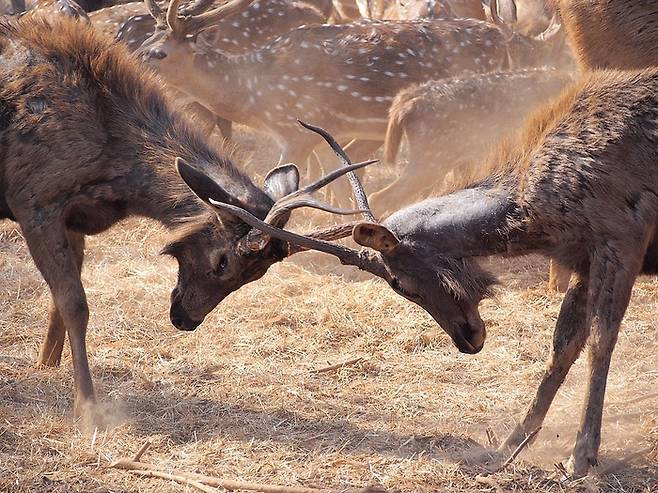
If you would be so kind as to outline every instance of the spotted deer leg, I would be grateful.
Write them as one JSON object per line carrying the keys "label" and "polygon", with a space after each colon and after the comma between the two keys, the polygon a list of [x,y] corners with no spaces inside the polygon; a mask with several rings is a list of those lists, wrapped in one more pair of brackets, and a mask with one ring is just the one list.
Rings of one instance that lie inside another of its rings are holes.
{"label": "spotted deer leg", "polygon": [[[51,304],[48,329],[46,337],[41,347],[36,366],[56,367],[60,365],[65,336],[65,332],[66,328],[63,322],[54,300]],[[79,272],[81,272],[84,256],[84,235],[76,233],[68,232],[69,243],[75,255],[76,264]]]}
{"label": "spotted deer leg", "polygon": [[590,325],[590,318],[587,313],[587,306],[589,282],[588,277],[574,274],[561,306],[553,338],[553,346],[549,364],[538,388],[534,399],[523,420],[516,427],[500,448],[501,452],[507,453],[517,447],[527,435],[541,425],[556,394],[572,365],[578,357],[587,339]]}
{"label": "spotted deer leg", "polygon": [[[76,248],[72,246],[63,224],[58,227],[58,217],[49,217],[43,210],[37,226],[31,226],[32,221],[19,218],[29,250],[37,266],[50,288],[54,303],[61,320],[60,326],[66,327],[72,354],[76,392],[75,399],[75,414],[80,417],[95,400],[93,386],[86,353],[85,339],[89,313],[85,294],[80,277],[79,262],[76,258]],[[62,340],[54,335],[50,340],[56,342]]]}

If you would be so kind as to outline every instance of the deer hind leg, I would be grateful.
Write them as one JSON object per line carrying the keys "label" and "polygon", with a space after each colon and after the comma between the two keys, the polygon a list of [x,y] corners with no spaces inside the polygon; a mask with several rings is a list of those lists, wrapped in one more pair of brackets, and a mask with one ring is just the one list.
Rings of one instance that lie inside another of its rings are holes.
{"label": "deer hind leg", "polygon": [[59,227],[57,218],[49,218],[44,215],[39,222],[41,226],[31,228],[28,221],[21,221],[25,237],[31,254],[37,266],[50,288],[55,306],[68,333],[73,363],[76,392],[75,397],[75,414],[80,417],[95,401],[93,386],[87,358],[85,339],[88,320],[88,309],[85,292],[81,282],[79,264],[76,258],[75,248],[71,244],[63,224]]}
{"label": "deer hind leg", "polygon": [[574,449],[568,465],[576,478],[586,474],[590,466],[596,466],[600,443],[603,406],[607,380],[612,353],[616,344],[621,323],[629,302],[634,282],[640,270],[643,254],[634,254],[631,258],[637,261],[638,265],[621,265],[614,253],[597,261],[591,272],[592,284],[589,297],[589,304],[591,308],[594,322],[590,338],[588,355],[590,371],[585,403]]}
{"label": "deer hind leg", "polygon": [[[50,310],[48,331],[45,339],[41,347],[37,362],[37,366],[42,367],[55,367],[60,365],[65,336],[66,327],[53,299]],[[84,235],[78,233],[68,232],[69,243],[75,255],[78,272],[81,272],[84,256]]]}
{"label": "deer hind leg", "polygon": [[571,270],[551,258],[549,265],[549,274],[548,291],[563,293],[568,289],[569,281],[571,274]]}
{"label": "deer hind leg", "polygon": [[515,449],[524,439],[528,435],[541,425],[558,390],[565,378],[569,370],[580,354],[588,336],[590,324],[590,318],[588,314],[587,305],[589,284],[588,277],[574,274],[561,306],[553,338],[553,347],[548,366],[537,390],[536,395],[523,420],[516,427],[500,448],[500,452],[508,452]]}

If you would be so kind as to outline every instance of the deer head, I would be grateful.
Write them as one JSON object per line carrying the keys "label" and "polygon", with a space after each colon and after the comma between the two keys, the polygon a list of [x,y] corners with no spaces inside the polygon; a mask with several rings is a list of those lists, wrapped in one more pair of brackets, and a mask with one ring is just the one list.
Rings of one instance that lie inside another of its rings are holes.
{"label": "deer head", "polygon": [[171,0],[166,13],[162,11],[154,0],[146,0],[150,14],[156,20],[156,29],[152,36],[146,40],[139,50],[139,54],[147,61],[157,61],[159,66],[166,64],[174,66],[181,72],[183,77],[187,76],[185,69],[186,65],[193,62],[194,45],[198,34],[204,30],[216,24],[221,20],[243,11],[256,0],[233,0],[211,10],[206,10],[213,2],[202,0],[186,9],[179,9],[182,0]]}
{"label": "deer head", "polygon": [[[515,0],[490,0],[490,13],[494,22],[508,38],[507,44],[511,68],[536,65],[537,60],[542,60],[556,66],[570,63],[571,61],[567,59],[564,52],[565,44],[565,38],[562,32],[559,16],[555,13],[546,29],[541,33],[535,36],[526,36],[513,30],[517,20]],[[500,16],[500,12],[504,12],[505,17]]]}
{"label": "deer head", "polygon": [[[356,223],[351,229],[352,239],[367,249],[359,251],[318,238],[327,238],[318,232],[307,236],[296,234],[259,219],[245,209],[225,201],[209,200],[220,214],[232,214],[269,238],[276,238],[290,244],[288,255],[301,250],[317,250],[337,257],[343,264],[355,266],[385,280],[395,292],[426,310],[452,339],[455,345],[461,352],[473,354],[482,350],[486,336],[486,330],[478,311],[479,302],[490,294],[495,279],[480,267],[470,256],[459,255],[459,248],[448,249],[431,241],[419,241],[416,234],[396,234],[395,229],[407,230],[409,224],[418,223],[417,216],[413,211],[402,211],[390,217],[382,224],[375,223],[371,211],[366,209],[366,216],[369,220]],[[359,183],[355,189],[358,204],[368,206],[363,190]],[[426,225],[421,224],[417,229],[411,228],[414,233],[423,232]],[[345,154],[338,150],[348,164]],[[330,135],[321,135],[329,141]],[[334,140],[331,147],[338,148]],[[407,225],[399,229],[400,224]]]}
{"label": "deer head", "polygon": [[[191,222],[180,229],[176,238],[163,249],[162,253],[173,256],[179,263],[178,282],[171,295],[170,317],[173,324],[181,330],[194,330],[211,310],[229,294],[245,284],[261,278],[270,266],[289,255],[290,249],[287,243],[252,228],[237,215],[212,205],[216,203],[228,204],[275,228],[280,228],[285,225],[294,209],[301,207],[312,207],[338,214],[352,214],[360,211],[337,209],[314,198],[313,193],[339,177],[374,162],[368,161],[341,168],[305,187],[299,189],[299,171],[295,165],[289,164],[277,167],[268,174],[264,181],[263,190],[268,198],[265,202],[256,204],[244,200],[224,188],[219,181],[213,177],[210,171],[197,168],[178,158],[175,164],[183,180],[196,195],[209,206],[214,213]],[[343,237],[345,233],[342,228],[316,232],[320,237],[332,239]]]}

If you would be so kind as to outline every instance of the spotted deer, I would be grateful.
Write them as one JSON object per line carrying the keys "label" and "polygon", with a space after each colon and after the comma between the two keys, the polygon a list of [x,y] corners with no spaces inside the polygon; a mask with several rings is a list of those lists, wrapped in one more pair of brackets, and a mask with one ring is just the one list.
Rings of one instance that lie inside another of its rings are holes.
{"label": "spotted deer", "polygon": [[458,175],[469,174],[469,166],[480,162],[498,141],[517,130],[529,114],[541,104],[559,93],[572,79],[568,73],[543,68],[481,74],[431,81],[409,87],[396,96],[390,109],[384,149],[384,163],[394,164],[403,138],[406,137],[408,151],[408,164],[401,172],[399,177],[387,186],[371,195],[370,204],[377,213],[382,215],[409,203],[421,192],[439,187],[450,170]]}
{"label": "spotted deer", "polygon": [[[550,36],[531,38],[515,34],[507,27],[470,19],[408,21],[365,21],[349,24],[299,27],[279,37],[261,49],[235,56],[204,48],[191,38],[196,31],[194,17],[183,18],[176,14],[180,0],[171,0],[167,14],[168,29],[159,31],[145,43],[141,50],[145,59],[161,73],[169,84],[187,92],[204,105],[223,117],[267,132],[274,136],[282,149],[284,161],[302,163],[321,139],[311,138],[296,125],[296,118],[317,122],[320,126],[331,129],[338,139],[382,140],[385,133],[388,109],[396,93],[412,84],[467,72],[489,72],[508,65],[510,60],[519,65],[545,64],[553,49]],[[239,0],[228,3],[240,8]]]}
{"label": "spotted deer", "polygon": [[319,241],[265,224],[253,215],[218,198],[209,201],[224,214],[231,213],[270,236],[304,248],[325,252],[386,280],[395,292],[424,308],[450,336],[461,353],[479,353],[487,334],[477,306],[489,294],[496,278],[478,264],[477,258],[539,253],[558,260],[574,272],[558,316],[549,363],[528,412],[501,447],[501,454],[514,449],[531,433],[540,427],[555,395],[588,340],[588,382],[580,425],[569,464],[574,476],[583,476],[597,463],[605,389],[611,357],[635,280],[639,274],[658,274],[658,238],[656,231],[658,210],[658,66],[640,71],[604,71],[588,73],[527,122],[521,135],[502,144],[481,169],[480,177],[444,196],[429,199],[396,212],[381,223],[362,222],[353,227],[352,238],[366,248],[360,252],[335,243]]}
{"label": "spotted deer", "polygon": [[[178,281],[171,294],[170,320],[179,330],[194,330],[222,299],[245,284],[261,277],[272,264],[284,258],[288,247],[278,240],[249,242],[250,226],[231,215],[218,215],[203,202],[209,197],[198,187],[196,196],[187,186],[200,172],[212,185],[212,196],[243,207],[274,225],[283,226],[289,218],[295,197],[311,204],[313,187],[298,190],[299,173],[294,165],[278,166],[267,175],[261,188],[255,185],[223,151],[214,147],[172,107],[163,96],[158,81],[128,53],[125,47],[98,33],[90,24],[63,18],[51,22],[38,18],[0,19],[0,134],[3,143],[0,158],[0,218],[19,223],[33,260],[50,288],[52,299],[48,331],[38,357],[38,365],[57,366],[60,362],[66,332],[70,342],[76,387],[75,408],[77,415],[93,409],[94,395],[85,342],[89,310],[80,275],[84,257],[85,236],[100,233],[129,215],[152,218],[172,230],[172,240],[162,251],[178,261]],[[362,164],[340,170],[328,178],[359,168]]]}
{"label": "spotted deer", "polygon": [[362,18],[377,20],[408,20],[426,18],[473,18],[485,21],[487,18],[481,0],[395,0],[357,0],[357,5]]}

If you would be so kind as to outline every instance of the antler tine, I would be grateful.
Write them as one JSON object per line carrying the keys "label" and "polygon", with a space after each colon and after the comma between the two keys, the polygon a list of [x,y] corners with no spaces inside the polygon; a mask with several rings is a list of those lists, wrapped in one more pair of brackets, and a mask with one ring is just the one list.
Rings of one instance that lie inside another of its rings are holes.
{"label": "antler tine", "polygon": [[310,250],[315,250],[330,254],[336,257],[345,265],[352,265],[385,279],[390,277],[381,259],[367,251],[359,252],[348,247],[298,234],[275,227],[257,218],[242,208],[210,199],[211,204],[232,214],[251,226],[270,236]]}
{"label": "antler tine", "polygon": [[[358,176],[354,172],[349,172],[348,178],[352,187],[358,208],[364,210],[363,214],[365,219],[372,222],[377,222],[377,221],[368,204],[367,196]],[[329,133],[320,127],[316,126],[297,120],[299,124],[305,128],[318,134],[324,138],[331,148],[341,161],[344,167],[350,166],[351,162],[345,151]]]}
{"label": "antler tine", "polygon": [[186,16],[199,14],[205,11],[213,4],[214,0],[195,0],[188,5],[179,9],[179,15]]}
{"label": "antler tine", "polygon": [[561,22],[559,17],[558,12],[555,12],[552,17],[547,28],[543,32],[538,34],[535,38],[540,41],[546,41],[552,38],[560,31],[561,27]]}
{"label": "antler tine", "polygon": [[197,15],[185,17],[183,19],[186,34],[190,34],[199,32],[206,28],[215,24],[221,20],[243,11],[251,5],[256,0],[232,0],[212,10]]}
{"label": "antler tine", "polygon": [[[490,0],[490,11],[493,22],[502,29],[507,37],[511,38],[513,34],[513,30],[500,16],[498,10],[498,0]],[[516,6],[515,1],[510,0],[515,10]]]}
{"label": "antler tine", "polygon": [[377,160],[370,160],[337,169],[303,188],[296,191],[278,200],[273,206],[264,221],[270,224],[275,224],[280,217],[299,207],[308,206],[334,213],[346,215],[365,212],[361,209],[355,210],[346,210],[335,208],[311,197],[311,194],[347,173],[352,173],[353,171],[377,162]]}
{"label": "antler tine", "polygon": [[187,34],[184,19],[178,15],[178,9],[182,0],[171,0],[166,14],[166,20],[167,24],[171,30],[174,34],[179,36],[183,36]]}
{"label": "antler tine", "polygon": [[165,14],[164,13],[156,1],[157,0],[145,0],[145,1],[149,14],[155,19],[158,26],[161,26],[166,24]]}
{"label": "antler tine", "polygon": [[[339,240],[351,236],[354,228],[360,222],[356,221],[357,222],[352,222],[334,225],[329,227],[316,230],[309,233],[305,236],[318,240],[331,241]],[[289,244],[288,253],[291,255],[307,250],[307,249],[298,245]]]}

